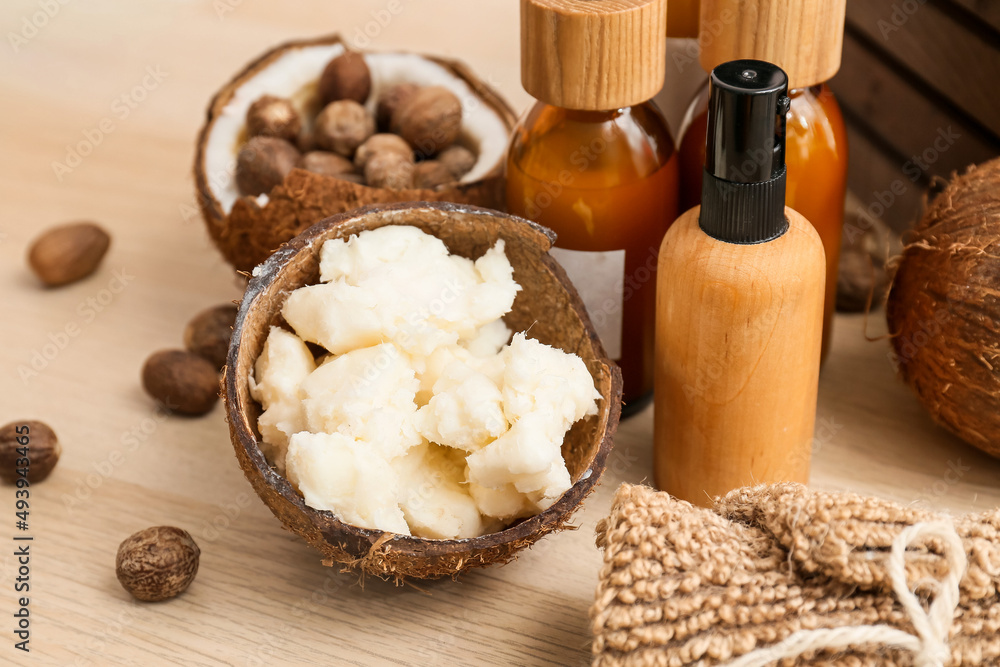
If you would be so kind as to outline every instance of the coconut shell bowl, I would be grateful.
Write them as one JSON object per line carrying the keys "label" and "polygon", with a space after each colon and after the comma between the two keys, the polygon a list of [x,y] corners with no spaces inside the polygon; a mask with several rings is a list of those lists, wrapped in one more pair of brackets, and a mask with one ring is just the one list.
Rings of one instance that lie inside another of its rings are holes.
{"label": "coconut shell bowl", "polygon": [[[292,239],[255,270],[240,306],[230,346],[224,380],[225,402],[233,446],[241,467],[257,493],[286,528],[296,533],[322,554],[324,564],[341,566],[390,579],[453,577],[469,569],[505,563],[545,535],[563,528],[598,482],[604,470],[620,415],[622,383],[620,371],[607,357],[579,297],[562,269],[547,253],[555,238],[549,230],[514,216],[468,205],[445,203],[407,203],[365,207],[325,219]],[[579,355],[590,371],[600,395],[597,414],[577,422],[566,435],[561,449],[574,485],[546,511],[518,521],[500,531],[473,538],[449,540],[419,538],[357,527],[340,521],[332,512],[310,508],[289,481],[270,466],[263,453],[257,423],[262,407],[251,397],[248,379],[263,348],[270,326],[282,326],[281,306],[293,289],[319,282],[319,251],[324,240],[341,238],[386,225],[412,225],[441,239],[452,253],[476,259],[501,238],[521,289],[505,322],[514,332],[523,331],[542,342]]]}
{"label": "coconut shell bowl", "polygon": [[373,112],[380,94],[398,83],[445,87],[457,96],[463,106],[462,128],[457,143],[471,150],[477,158],[473,168],[458,181],[433,188],[394,189],[368,186],[301,168],[291,169],[282,182],[258,197],[240,195],[234,175],[236,156],[247,137],[246,114],[251,104],[264,94],[289,99],[308,125],[322,106],[317,88],[327,62],[345,53],[346,45],[338,35],[295,41],[275,47],[246,66],[214,95],[198,138],[194,170],[197,199],[210,236],[228,262],[238,270],[248,271],[264,260],[283,243],[324,218],[365,205],[413,201],[447,201],[496,208],[504,207],[503,165],[508,139],[517,119],[509,104],[465,65],[454,60],[403,52],[361,52],[370,71],[370,89],[365,106]]}

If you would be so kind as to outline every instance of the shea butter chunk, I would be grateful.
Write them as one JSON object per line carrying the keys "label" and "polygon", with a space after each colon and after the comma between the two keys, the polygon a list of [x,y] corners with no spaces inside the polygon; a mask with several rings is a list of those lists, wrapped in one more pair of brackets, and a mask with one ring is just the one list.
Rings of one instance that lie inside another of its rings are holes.
{"label": "shea butter chunk", "polygon": [[388,459],[401,455],[410,447],[422,441],[413,423],[417,408],[414,400],[419,383],[405,353],[390,342],[372,347],[355,350],[326,361],[302,382],[302,391],[308,428],[310,432],[341,433],[366,442]]}
{"label": "shea butter chunk", "polygon": [[517,484],[524,477],[549,471],[553,463],[562,459],[561,450],[563,432],[555,432],[551,425],[551,416],[543,413],[532,413],[515,422],[508,431],[494,441],[467,457],[470,481],[491,488],[500,488],[509,483]]}
{"label": "shea butter chunk", "polygon": [[412,226],[386,226],[344,239],[326,241],[321,250],[321,280],[331,285],[342,284],[362,289],[378,303],[378,314],[387,339],[391,339],[408,352],[426,356],[441,345],[474,336],[480,327],[493,322],[509,312],[519,287],[513,279],[513,270],[503,251],[503,241],[499,241],[475,262],[457,255],[450,255],[440,240]]}
{"label": "shea butter chunk", "polygon": [[277,402],[287,402],[299,399],[299,385],[316,368],[313,355],[303,341],[296,335],[278,327],[272,326],[261,354],[255,365],[255,373],[250,382],[251,393],[266,409]]}
{"label": "shea butter chunk", "polygon": [[476,537],[483,532],[483,521],[475,502],[469,494],[465,484],[466,466],[461,452],[432,444],[423,444],[409,450],[406,455],[393,461],[392,465],[398,476],[400,493],[399,502],[408,525],[414,535],[427,538],[450,539]]}
{"label": "shea butter chunk", "polygon": [[306,286],[291,292],[282,308],[282,315],[299,336],[306,340],[320,345],[336,355],[362,347],[375,345],[387,339],[387,332],[376,306],[378,302],[377,296],[366,290],[338,282]]}
{"label": "shea butter chunk", "polygon": [[508,426],[503,409],[501,391],[491,379],[462,360],[454,358],[445,367],[433,385],[433,394],[428,403],[418,410],[417,427],[423,437],[433,442],[468,451],[475,451],[505,432]]}
{"label": "shea butter chunk", "polygon": [[480,327],[473,335],[460,341],[461,345],[476,357],[491,357],[497,355],[507,344],[511,338],[511,331],[501,318]]}
{"label": "shea butter chunk", "polygon": [[295,433],[306,429],[304,410],[299,390],[303,380],[315,370],[315,362],[309,349],[299,337],[278,327],[271,327],[262,352],[255,365],[254,373],[249,379],[250,394],[265,408],[258,421],[265,448],[265,455],[272,461],[280,473],[285,471],[285,453],[289,437]]}
{"label": "shea butter chunk", "polygon": [[374,529],[409,535],[410,531],[398,502],[398,486],[395,473],[387,461],[369,444],[340,433],[312,433],[302,432],[292,436],[289,442],[286,465],[289,479],[299,490],[310,507],[334,512],[343,522],[364,528]]}
{"label": "shea butter chunk", "polygon": [[511,311],[516,296],[521,288],[513,279],[513,269],[504,252],[505,244],[503,240],[499,240],[475,262],[475,267],[482,282],[477,290],[469,295],[469,311],[473,315],[477,327],[496,321]]}
{"label": "shea butter chunk", "polygon": [[409,262],[418,257],[426,262],[439,262],[448,258],[449,252],[441,240],[415,227],[391,225],[353,235],[348,239],[329,239],[323,243],[320,256],[320,282],[344,280],[353,285],[357,285],[365,279],[380,271]]}
{"label": "shea butter chunk", "polygon": [[502,354],[505,364],[502,390],[506,417],[511,424],[529,413],[542,412],[550,416],[549,425],[559,431],[559,438],[575,422],[585,416],[597,414],[596,400],[601,397],[594,385],[593,379],[582,360],[577,356],[528,338],[522,333],[517,333]]}
{"label": "shea butter chunk", "polygon": [[486,375],[498,388],[503,379],[503,361],[497,354],[490,357],[476,357],[465,347],[457,344],[438,348],[426,357],[416,356],[410,358],[417,373],[420,383],[418,394],[418,405],[426,405],[434,393],[434,387],[451,364],[458,362]]}
{"label": "shea butter chunk", "polygon": [[513,484],[505,484],[496,489],[469,482],[469,492],[483,516],[507,520],[528,516],[537,512],[534,504],[523,494],[516,489]]}
{"label": "shea butter chunk", "polygon": [[290,403],[276,403],[264,411],[258,419],[258,427],[262,437],[262,450],[268,460],[272,461],[277,471],[283,474],[285,470],[285,459],[289,438],[294,434],[307,429],[303,407],[300,401],[298,404]]}
{"label": "shea butter chunk", "polygon": [[530,475],[521,475],[514,483],[515,488],[520,492],[527,494],[528,498],[538,510],[543,510],[549,507],[564,493],[572,486],[571,478],[563,458],[553,461],[548,470]]}

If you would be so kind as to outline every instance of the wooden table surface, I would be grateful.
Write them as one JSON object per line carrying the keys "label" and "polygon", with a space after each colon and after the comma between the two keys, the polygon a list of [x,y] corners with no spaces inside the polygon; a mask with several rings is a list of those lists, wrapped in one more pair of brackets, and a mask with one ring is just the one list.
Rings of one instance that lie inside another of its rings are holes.
{"label": "wooden table surface", "polygon": [[[221,405],[203,419],[165,418],[142,392],[137,378],[144,359],[155,349],[179,346],[184,323],[199,309],[240,297],[239,285],[211,246],[194,208],[191,168],[194,137],[210,95],[249,59],[284,39],[339,30],[351,37],[370,31],[372,45],[459,55],[521,109],[529,102],[519,83],[517,10],[509,0],[416,2],[404,0],[275,3],[258,0],[105,1],[21,0],[5,2],[0,12],[8,44],[0,50],[1,160],[0,291],[2,295],[0,422],[36,417],[55,427],[65,450],[54,475],[31,490],[30,655],[14,650],[11,617],[15,610],[14,490],[0,486],[0,610],[0,663],[44,665],[166,664],[189,665],[587,665],[588,614],[601,557],[594,545],[594,528],[618,483],[649,480],[652,414],[648,410],[622,425],[604,482],[577,516],[578,529],[548,537],[513,563],[449,581],[397,588],[323,567],[314,551],[280,526],[254,494],[235,463]],[[988,509],[1000,501],[1000,465],[932,425],[889,365],[886,342],[866,342],[861,317],[838,317],[833,350],[822,377],[813,485],[822,489],[849,489],[959,512]],[[201,572],[186,594],[165,604],[135,604],[114,579],[114,558],[118,542],[136,530],[160,523],[188,528],[202,548]],[[28,271],[23,258],[28,241],[52,223],[84,218],[102,222],[115,238],[102,268],[91,278],[63,289],[43,290]],[[78,162],[66,153],[80,142],[89,143]],[[868,324],[872,335],[883,331],[879,313]]]}

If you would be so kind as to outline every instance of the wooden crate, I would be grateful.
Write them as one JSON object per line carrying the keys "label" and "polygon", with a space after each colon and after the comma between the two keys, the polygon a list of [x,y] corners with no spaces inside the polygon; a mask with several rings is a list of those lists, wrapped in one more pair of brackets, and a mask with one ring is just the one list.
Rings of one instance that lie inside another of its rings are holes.
{"label": "wooden crate", "polygon": [[840,100],[849,129],[850,153],[849,188],[876,214],[883,210],[882,217],[897,230],[909,229],[919,214],[923,196],[935,179],[1000,154],[1000,4],[994,0],[848,0],[842,68],[830,84]]}

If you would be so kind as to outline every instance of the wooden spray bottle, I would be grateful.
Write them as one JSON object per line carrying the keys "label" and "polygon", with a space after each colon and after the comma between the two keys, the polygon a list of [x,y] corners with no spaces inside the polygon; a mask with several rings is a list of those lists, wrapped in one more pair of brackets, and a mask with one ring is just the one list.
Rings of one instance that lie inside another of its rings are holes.
{"label": "wooden spray bottle", "polygon": [[713,497],[743,485],[781,481],[807,481],[815,415],[823,322],[825,263],[823,243],[811,223],[785,205],[784,130],[788,106],[787,77],[781,68],[763,61],[739,60],[721,64],[711,72],[706,154],[701,205],[688,211],[671,226],[661,245],[658,270],[655,357],[655,477],[658,487],[684,500],[707,506]]}

